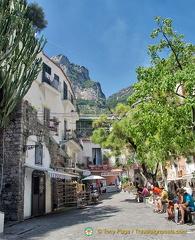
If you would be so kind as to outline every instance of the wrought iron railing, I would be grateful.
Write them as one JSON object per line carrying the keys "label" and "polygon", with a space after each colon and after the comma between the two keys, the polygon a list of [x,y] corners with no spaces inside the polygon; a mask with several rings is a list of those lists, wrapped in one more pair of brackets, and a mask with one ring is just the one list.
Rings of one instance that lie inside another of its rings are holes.
{"label": "wrought iron railing", "polygon": [[42,81],[43,82],[45,82],[51,86],[59,91],[61,91],[61,83],[55,79],[52,79],[50,75],[49,76],[48,74],[44,76],[43,74]]}
{"label": "wrought iron railing", "polygon": [[76,100],[74,98],[72,93],[68,90],[66,91],[64,91],[63,96],[63,100],[69,100],[76,108]]}
{"label": "wrought iron railing", "polygon": [[80,145],[83,150],[83,146],[81,145],[79,137],[76,131],[72,130],[65,130],[64,135],[64,137],[63,137],[65,141],[70,141],[71,140],[75,141],[78,145]]}

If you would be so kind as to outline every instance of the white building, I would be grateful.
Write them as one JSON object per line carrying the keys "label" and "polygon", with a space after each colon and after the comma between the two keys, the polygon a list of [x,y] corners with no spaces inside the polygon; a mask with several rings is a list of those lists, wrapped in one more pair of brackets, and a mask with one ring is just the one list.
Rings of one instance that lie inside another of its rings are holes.
{"label": "white building", "polygon": [[[76,120],[80,119],[76,107],[75,95],[69,80],[60,67],[49,58],[42,52],[41,54],[43,67],[37,78],[33,83],[30,89],[24,98],[37,111],[40,124],[50,133],[49,141],[52,141],[59,146],[58,151],[53,154],[51,152],[45,141],[31,150],[28,145],[32,146],[37,144],[36,136],[29,134],[25,151],[26,156],[24,165],[25,169],[24,184],[24,218],[49,212],[51,212],[54,207],[61,207],[63,199],[59,200],[60,196],[56,197],[56,201],[52,202],[53,194],[58,195],[57,191],[52,193],[52,178],[56,178],[56,182],[61,181],[63,188],[66,184],[65,179],[75,180],[76,174],[72,172],[76,165],[77,157],[77,153],[82,151],[82,148],[78,141],[75,131],[76,127]],[[61,205],[57,203],[60,201]]]}
{"label": "white building", "polygon": [[[105,188],[106,186],[106,191],[116,191],[118,186],[114,186],[117,180],[121,175],[122,170],[120,169],[115,169],[115,159],[114,157],[106,158],[105,153],[110,151],[109,150],[101,148],[100,144],[97,144],[90,141],[90,137],[92,134],[93,130],[92,123],[94,119],[93,117],[84,117],[77,121],[77,130],[83,145],[83,151],[79,153],[78,154],[78,162],[83,168],[87,170],[93,175],[97,175],[101,176],[105,178],[105,180],[101,180]],[[107,186],[109,185],[114,185],[112,186]]]}

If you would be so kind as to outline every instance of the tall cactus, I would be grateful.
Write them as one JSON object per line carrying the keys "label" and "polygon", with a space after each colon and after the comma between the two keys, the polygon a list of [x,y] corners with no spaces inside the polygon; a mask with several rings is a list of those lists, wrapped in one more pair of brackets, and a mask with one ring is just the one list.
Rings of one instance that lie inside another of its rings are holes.
{"label": "tall cactus", "polygon": [[36,29],[33,29],[32,24],[29,20],[24,18],[27,9],[24,4],[24,0],[1,0],[0,3],[0,128],[4,128],[9,120],[9,116],[15,107],[18,101],[23,98],[30,88],[32,83],[36,78],[38,74],[41,69],[41,59],[36,56],[40,53],[45,45],[45,41],[42,36],[40,40],[35,38]]}

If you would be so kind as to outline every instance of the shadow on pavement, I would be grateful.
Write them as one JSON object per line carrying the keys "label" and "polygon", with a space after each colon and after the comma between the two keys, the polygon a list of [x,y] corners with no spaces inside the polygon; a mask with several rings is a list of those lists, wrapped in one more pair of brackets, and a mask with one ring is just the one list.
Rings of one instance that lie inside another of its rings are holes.
{"label": "shadow on pavement", "polygon": [[134,200],[136,199],[126,199],[120,202],[127,202],[136,203],[136,204],[138,203]]}
{"label": "shadow on pavement", "polygon": [[120,192],[112,192],[108,193],[102,193],[100,197],[100,200],[108,199],[112,199],[112,196],[118,194],[120,194]]}
{"label": "shadow on pavement", "polygon": [[[9,227],[9,226],[5,227],[4,235],[4,239],[31,239],[34,237],[39,237],[44,236],[47,232],[62,228],[66,228],[66,227],[82,223],[86,223],[94,221],[99,221],[110,218],[122,210],[116,206],[108,205],[104,207],[101,201],[107,199],[111,199],[113,194],[119,194],[117,193],[105,193],[100,196],[100,203],[92,205],[88,205],[82,209],[74,208],[66,210],[60,210],[47,214],[43,216],[40,216],[25,220],[25,221],[14,225]],[[25,234],[30,234],[30,238],[29,237]],[[14,236],[18,236],[14,238]]]}

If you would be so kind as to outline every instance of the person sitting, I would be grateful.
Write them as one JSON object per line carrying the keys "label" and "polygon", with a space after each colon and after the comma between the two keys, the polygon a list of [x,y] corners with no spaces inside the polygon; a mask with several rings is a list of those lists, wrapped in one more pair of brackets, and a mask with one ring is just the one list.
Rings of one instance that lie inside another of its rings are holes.
{"label": "person sitting", "polygon": [[175,199],[174,200],[174,220],[177,224],[180,220],[180,205],[183,204],[183,196],[179,193],[178,189],[176,193],[177,194],[177,198]]}
{"label": "person sitting", "polygon": [[174,220],[174,217],[175,209],[177,209],[178,203],[182,203],[183,200],[178,193],[179,192],[176,192],[176,195],[175,199],[173,194],[171,194],[171,197],[168,197],[168,201],[167,208],[168,217],[165,218],[168,220]]}
{"label": "person sitting", "polygon": [[142,191],[142,189],[140,185],[137,186],[137,190],[136,201],[139,202],[140,202],[140,195]]}
{"label": "person sitting", "polygon": [[164,209],[163,205],[167,204],[168,202],[168,192],[163,188],[165,187],[161,186],[160,189],[162,189],[162,192],[158,202],[159,208],[160,209],[159,213],[163,213],[166,212],[166,208]]}
{"label": "person sitting", "polygon": [[162,189],[152,186],[150,186],[149,188],[148,186],[148,191],[152,191],[152,192],[154,195],[155,200],[153,201],[155,201],[156,209],[155,208],[154,212],[160,212],[162,210],[160,206],[159,201],[162,201],[160,199],[162,191]]}
{"label": "person sitting", "polygon": [[195,210],[195,206],[194,201],[192,197],[189,193],[187,193],[185,189],[181,188],[178,190],[179,194],[183,197],[183,203],[181,204],[179,204],[179,209],[181,212],[181,221],[180,221],[176,224],[180,225],[185,223],[185,213],[188,216],[190,212]]}
{"label": "person sitting", "polygon": [[166,207],[168,215],[166,218],[168,220],[173,220],[174,218],[174,200],[169,200],[168,198],[168,203]]}
{"label": "person sitting", "polygon": [[137,191],[137,202],[143,201],[144,197],[146,197],[148,194],[149,193],[147,188],[143,187],[144,186],[139,186],[139,189]]}

